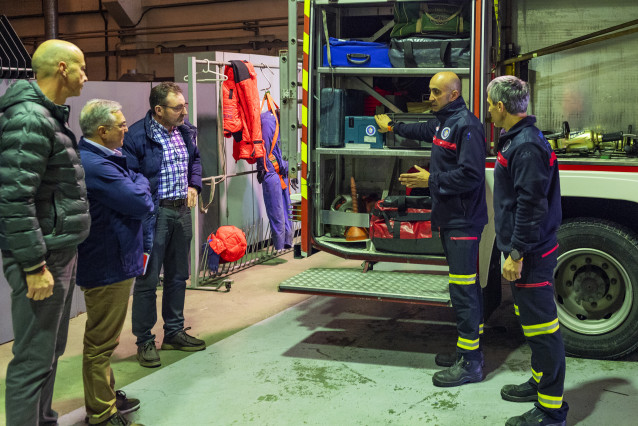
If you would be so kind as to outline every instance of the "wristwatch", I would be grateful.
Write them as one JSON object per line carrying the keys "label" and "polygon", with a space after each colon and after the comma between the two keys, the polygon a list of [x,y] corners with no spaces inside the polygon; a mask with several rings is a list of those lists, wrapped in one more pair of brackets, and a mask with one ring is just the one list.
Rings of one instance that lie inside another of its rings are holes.
{"label": "wristwatch", "polygon": [[517,249],[513,248],[510,253],[510,256],[512,260],[516,262],[521,262],[519,261],[523,260],[523,254],[518,251]]}

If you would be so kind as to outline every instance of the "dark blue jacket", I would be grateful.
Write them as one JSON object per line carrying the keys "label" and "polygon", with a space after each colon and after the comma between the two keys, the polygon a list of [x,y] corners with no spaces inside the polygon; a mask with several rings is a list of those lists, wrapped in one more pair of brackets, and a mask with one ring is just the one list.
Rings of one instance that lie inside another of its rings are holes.
{"label": "dark blue jacket", "polygon": [[90,208],[91,224],[89,236],[78,248],[77,285],[87,288],[102,286],[122,281],[142,274],[142,221],[153,209],[148,180],[143,176],[128,170],[126,157],[109,155],[81,138],[79,149],[84,170]]}
{"label": "dark blue jacket", "polygon": [[[152,139],[151,121],[152,117],[150,109],[144,118],[133,124],[125,135],[124,144],[122,151],[126,156],[129,168],[134,171],[142,174],[149,180],[151,192],[155,208],[153,212],[144,220],[144,252],[151,253],[159,203],[159,195],[158,191],[163,150],[161,143]],[[179,127],[189,155],[188,174],[188,186],[196,188],[199,193],[202,187],[200,155],[196,145],[196,137],[197,129],[189,122],[185,120],[185,124]]]}
{"label": "dark blue jacket", "polygon": [[558,162],[554,153],[539,129],[534,126],[536,119],[529,115],[519,122],[499,138],[497,160],[494,171],[494,200],[495,222],[498,249],[507,254],[514,248],[525,255],[530,254],[545,253],[557,245],[556,233],[562,220],[560,186],[559,181]]}
{"label": "dark blue jacket", "polygon": [[481,228],[488,222],[485,195],[485,153],[486,149],[484,132],[482,123],[468,110],[462,96],[435,113],[436,119],[421,123],[395,123],[393,131],[402,136],[413,139],[433,142],[429,170],[430,174],[429,181],[430,194],[432,198],[432,226],[443,228]]}

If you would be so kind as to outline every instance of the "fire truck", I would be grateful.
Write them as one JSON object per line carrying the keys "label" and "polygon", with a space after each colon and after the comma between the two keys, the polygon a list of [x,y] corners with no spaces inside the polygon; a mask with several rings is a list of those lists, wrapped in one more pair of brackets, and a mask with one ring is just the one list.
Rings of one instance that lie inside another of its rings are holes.
{"label": "fire truck", "polygon": [[[367,130],[358,131],[339,147],[324,143],[335,136],[326,131],[353,122],[362,118],[345,110],[345,116],[335,121],[323,106],[341,90],[349,103],[371,105],[375,113],[405,113],[419,121],[418,114],[410,114],[426,103],[417,96],[427,92],[429,77],[440,71],[451,70],[461,77],[464,98],[470,110],[485,123],[487,113],[485,89],[494,74],[495,17],[494,2],[479,0],[448,1],[449,5],[463,7],[466,18],[465,36],[469,47],[468,60],[451,67],[396,67],[336,66],[327,61],[327,39],[371,41],[386,40],[396,23],[397,5],[416,2],[359,0],[290,0],[289,49],[280,52],[281,92],[281,134],[284,153],[290,163],[291,177],[300,177],[301,199],[301,244],[296,248],[299,255],[308,256],[317,251],[324,251],[343,258],[362,260],[362,269],[310,269],[280,284],[280,291],[450,306],[446,262],[442,251],[426,255],[378,251],[369,239],[346,239],[347,229],[368,227],[370,202],[406,190],[397,184],[397,176],[416,164],[427,166],[430,157],[426,146],[390,148],[386,139],[381,148]],[[631,132],[620,133],[610,139],[592,132],[579,134],[565,130],[546,136],[558,154],[562,196],[563,224],[558,232],[559,254],[555,277],[555,299],[567,353],[572,356],[617,360],[638,348],[638,220],[638,165]],[[501,252],[496,248],[492,205],[494,158],[492,149],[497,131],[486,122],[487,143],[486,184],[489,221],[482,235],[479,256],[479,275],[484,294],[486,317],[501,303]],[[303,39],[299,40],[301,15],[303,9]]]}

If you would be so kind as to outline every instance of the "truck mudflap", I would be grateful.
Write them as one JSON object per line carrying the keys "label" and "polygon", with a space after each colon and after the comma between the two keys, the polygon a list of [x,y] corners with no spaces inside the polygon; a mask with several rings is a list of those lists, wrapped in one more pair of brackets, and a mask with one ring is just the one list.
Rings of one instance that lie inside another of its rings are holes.
{"label": "truck mudflap", "polygon": [[371,270],[364,273],[361,269],[349,268],[311,268],[279,284],[279,291],[311,294],[349,296],[382,300],[388,300],[451,306],[448,287],[448,275],[446,271],[439,275],[435,275],[430,272],[396,272]]}

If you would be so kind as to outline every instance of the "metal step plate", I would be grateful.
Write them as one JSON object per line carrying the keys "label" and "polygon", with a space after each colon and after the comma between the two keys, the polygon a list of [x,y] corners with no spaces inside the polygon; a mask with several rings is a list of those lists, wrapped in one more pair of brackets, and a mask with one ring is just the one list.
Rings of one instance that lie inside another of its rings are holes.
{"label": "metal step plate", "polygon": [[363,273],[361,269],[345,268],[311,268],[279,284],[279,290],[283,292],[296,292],[340,296],[353,296],[421,302],[432,302],[451,306],[448,287],[448,275],[435,275],[431,273],[417,272],[402,272],[370,271]]}

